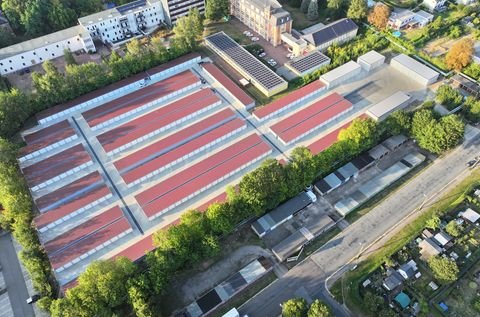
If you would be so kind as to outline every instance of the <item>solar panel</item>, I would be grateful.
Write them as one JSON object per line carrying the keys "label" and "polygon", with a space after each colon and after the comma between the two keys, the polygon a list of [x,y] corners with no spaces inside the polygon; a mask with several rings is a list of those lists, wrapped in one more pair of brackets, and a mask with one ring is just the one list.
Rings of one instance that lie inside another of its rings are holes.
{"label": "solar panel", "polygon": [[117,10],[122,14],[130,10],[132,10],[138,7],[147,5],[146,4],[146,0],[138,0],[124,5],[122,6],[117,7]]}
{"label": "solar panel", "polygon": [[206,38],[206,41],[217,49],[221,51],[228,56],[242,69],[255,80],[258,82],[268,90],[285,83],[285,81],[270,69],[223,32],[219,32]]}
{"label": "solar panel", "polygon": [[290,67],[297,71],[299,73],[303,73],[309,70],[320,66],[325,64],[329,64],[330,62],[330,58],[321,53],[317,51],[295,61],[290,62]]}
{"label": "solar panel", "polygon": [[328,42],[335,38],[339,37],[352,31],[359,27],[350,19],[344,19],[339,21],[338,21],[326,26],[326,27],[312,34],[313,40],[316,46],[320,46],[320,45]]}

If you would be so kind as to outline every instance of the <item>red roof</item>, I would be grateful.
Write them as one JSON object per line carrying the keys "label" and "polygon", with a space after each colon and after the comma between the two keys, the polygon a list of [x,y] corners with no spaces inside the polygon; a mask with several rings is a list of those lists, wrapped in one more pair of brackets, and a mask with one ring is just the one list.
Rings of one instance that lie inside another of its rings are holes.
{"label": "red roof", "polygon": [[317,114],[343,99],[343,97],[337,93],[333,93],[328,96],[299,111],[288,117],[282,120],[270,127],[273,132],[278,135],[293,127],[298,124],[312,116]]}
{"label": "red roof", "polygon": [[29,185],[33,187],[70,170],[87,162],[91,161],[90,155],[85,150],[82,144],[79,144],[70,148],[29,166],[23,168],[23,173],[25,176]]}
{"label": "red roof", "polygon": [[184,143],[189,138],[195,135],[203,132],[207,129],[220,124],[223,121],[228,121],[234,118],[235,112],[229,108],[227,108],[210,116],[209,117],[186,128],[159,140],[115,162],[115,167],[122,172],[129,167],[137,166],[146,162],[173,149],[177,146]]}
{"label": "red roof", "polygon": [[[155,249],[153,242],[153,233],[148,235],[116,254],[113,258],[122,257],[126,257],[132,261],[136,261],[146,255],[146,253],[151,251]],[[164,231],[164,228],[160,229]]]}
{"label": "red roof", "polygon": [[200,80],[189,70],[188,70],[133,92],[125,96],[113,100],[100,106],[94,108],[83,113],[84,118],[88,123],[90,127],[93,127],[144,105],[148,103],[175,92],[195,83]]}
{"label": "red roof", "polygon": [[305,120],[289,129],[280,134],[279,136],[282,141],[287,144],[293,141],[297,138],[314,129],[323,124],[332,118],[345,111],[351,108],[352,104],[347,100],[343,100],[326,109]]}
{"label": "red roof", "polygon": [[261,119],[273,114],[278,113],[284,110],[284,108],[295,102],[299,99],[316,91],[322,89],[325,85],[319,80],[317,80],[299,89],[294,91],[289,94],[270,103],[254,111],[253,114],[256,118]]}
{"label": "red roof", "polygon": [[224,192],[222,193],[210,200],[200,206],[196,208],[196,210],[201,211],[206,211],[210,205],[211,205],[215,203],[222,203],[226,201],[227,201],[227,192]]}
{"label": "red roof", "polygon": [[332,145],[333,144],[338,140],[338,136],[341,130],[346,128],[353,122],[351,121],[348,122],[337,129],[324,136],[311,144],[308,147],[313,155],[315,155],[321,152]]}
{"label": "red roof", "polygon": [[191,53],[175,59],[164,64],[155,67],[145,72],[142,72],[126,79],[124,79],[102,88],[83,95],[79,97],[60,105],[50,108],[39,113],[35,116],[39,119],[42,119],[50,116],[56,113],[63,111],[67,109],[105,94],[128,85],[132,83],[140,80],[150,75],[152,75],[169,68],[201,55],[195,53]]}
{"label": "red roof", "polygon": [[250,106],[256,101],[252,98],[245,92],[227,76],[216,66],[210,63],[205,63],[201,66],[211,75],[223,86],[237,99],[245,106]]}
{"label": "red roof", "polygon": [[142,177],[154,171],[165,167],[175,161],[214,141],[231,132],[245,125],[244,121],[238,118],[229,122],[193,140],[147,162],[134,169],[122,174],[124,181],[129,184]]}
{"label": "red roof", "polygon": [[57,269],[86,253],[101,245],[131,228],[130,224],[124,216],[86,237],[53,254],[49,254],[50,261],[54,269]]}
{"label": "red roof", "polygon": [[49,241],[44,245],[45,251],[49,254],[53,254],[65,248],[67,248],[78,240],[83,238],[99,230],[117,220],[122,217],[123,217],[123,213],[120,207],[116,206],[92,218],[59,236],[54,239]]}
{"label": "red roof", "polygon": [[40,228],[44,227],[72,213],[89,204],[94,202],[110,193],[110,191],[106,185],[103,184],[99,187],[90,188],[90,190],[84,192],[73,200],[72,200],[36,217],[34,221],[37,227]]}
{"label": "red roof", "polygon": [[204,89],[152,112],[128,122],[114,129],[102,134],[97,137],[107,153],[111,151],[140,138],[152,132],[171,125],[176,122],[180,121],[185,117],[194,115],[220,100],[210,89]]}
{"label": "red roof", "polygon": [[76,134],[74,130],[70,125],[70,123],[66,120],[60,122],[50,126],[29,134],[25,134],[23,137],[28,144],[20,150],[20,154],[23,156],[28,154],[39,150]]}
{"label": "red roof", "polygon": [[80,191],[84,191],[86,189],[90,186],[95,186],[95,184],[99,185],[102,181],[102,177],[100,176],[99,172],[95,171],[63,187],[56,190],[37,199],[36,200],[36,204],[39,210],[43,212],[50,206],[63,200],[67,201],[71,200],[71,196]]}

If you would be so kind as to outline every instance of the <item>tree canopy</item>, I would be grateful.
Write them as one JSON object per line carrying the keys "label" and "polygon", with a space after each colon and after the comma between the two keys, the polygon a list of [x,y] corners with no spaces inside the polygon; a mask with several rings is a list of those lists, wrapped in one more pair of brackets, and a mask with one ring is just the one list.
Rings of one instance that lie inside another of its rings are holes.
{"label": "tree canopy", "polygon": [[307,18],[311,21],[317,20],[319,16],[318,9],[319,11],[318,4],[318,0],[311,0],[309,3],[308,7]]}
{"label": "tree canopy", "polygon": [[450,259],[438,256],[434,256],[428,259],[428,264],[434,275],[436,279],[443,283],[450,283],[456,281],[458,278],[459,270],[456,262]]}
{"label": "tree canopy", "polygon": [[309,311],[308,309],[307,317],[333,317],[333,315],[330,308],[323,302],[317,299],[310,305]]}
{"label": "tree canopy", "polygon": [[433,230],[436,230],[440,228],[441,220],[438,216],[434,216],[428,220],[427,221],[425,225],[425,227]]}
{"label": "tree canopy", "polygon": [[445,59],[446,64],[449,69],[461,70],[468,65],[471,61],[474,50],[474,44],[472,40],[468,38],[460,40],[453,45],[447,53]]}
{"label": "tree canopy", "polygon": [[456,238],[461,236],[463,230],[462,226],[458,224],[455,220],[452,220],[446,225],[445,230],[449,235]]}
{"label": "tree canopy", "polygon": [[462,103],[463,99],[463,97],[458,90],[457,90],[453,88],[449,85],[442,85],[437,89],[436,100],[439,103],[445,106],[450,110],[451,110],[458,106]]}
{"label": "tree canopy", "polygon": [[282,304],[282,317],[306,317],[307,315],[308,309],[308,305],[305,299],[301,298],[295,298],[287,301]]}
{"label": "tree canopy", "polygon": [[387,25],[390,14],[390,8],[387,6],[383,4],[376,4],[373,8],[368,15],[368,22],[370,23],[379,29],[385,29]]}
{"label": "tree canopy", "polygon": [[206,1],[205,13],[205,17],[210,20],[219,20],[226,16],[230,15],[230,5],[229,0],[210,0]]}
{"label": "tree canopy", "polygon": [[367,0],[351,0],[347,13],[347,17],[356,20],[362,20],[367,17],[368,9]]}

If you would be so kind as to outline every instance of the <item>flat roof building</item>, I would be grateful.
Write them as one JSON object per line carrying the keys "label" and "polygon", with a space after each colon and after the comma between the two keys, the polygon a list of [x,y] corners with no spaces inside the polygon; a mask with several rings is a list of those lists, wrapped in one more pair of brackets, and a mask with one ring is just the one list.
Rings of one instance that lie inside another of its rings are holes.
{"label": "flat roof building", "polygon": [[364,70],[369,71],[379,67],[384,64],[385,60],[385,56],[373,50],[365,54],[358,57],[357,62]]}
{"label": "flat roof building", "polygon": [[249,81],[264,94],[269,97],[287,89],[288,87],[288,83],[236,42],[223,32],[219,32],[205,38],[206,45],[225,60],[231,66]]}
{"label": "flat roof building", "polygon": [[304,56],[299,57],[292,61],[286,63],[285,66],[293,72],[298,76],[304,76],[308,74],[325,66],[330,64],[330,58],[318,51],[313,51]]}
{"label": "flat roof building", "polygon": [[351,40],[357,35],[358,27],[352,19],[344,18],[333,22],[316,30],[312,32],[303,32],[302,38],[309,43],[310,49],[316,49],[320,51],[324,51],[330,46],[334,44],[341,44]]}
{"label": "flat roof building", "polygon": [[429,67],[410,57],[404,54],[400,54],[395,57],[391,60],[390,65],[397,70],[408,76],[412,79],[425,86],[427,86],[437,81],[440,74]]}
{"label": "flat roof building", "polygon": [[399,91],[394,94],[390,96],[378,103],[370,107],[366,112],[370,117],[376,121],[382,121],[388,117],[392,113],[397,110],[403,109],[409,105],[412,101],[411,96],[403,92]]}
{"label": "flat roof building", "polygon": [[360,73],[362,69],[360,65],[354,61],[350,61],[326,73],[319,78],[329,89],[335,86],[337,86],[352,78],[356,76]]}

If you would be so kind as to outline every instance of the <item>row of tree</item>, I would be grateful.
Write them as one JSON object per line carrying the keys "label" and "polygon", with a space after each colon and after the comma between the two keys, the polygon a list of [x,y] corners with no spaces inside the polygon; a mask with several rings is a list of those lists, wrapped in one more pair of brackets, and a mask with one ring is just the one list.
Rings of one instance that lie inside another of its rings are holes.
{"label": "row of tree", "polygon": [[331,310],[326,304],[318,299],[312,302],[310,306],[304,298],[294,298],[282,303],[282,317],[333,317]]}
{"label": "row of tree", "polygon": [[192,51],[197,48],[197,43],[203,32],[202,21],[197,8],[187,16],[178,20],[177,25],[174,29],[175,35],[168,50],[159,38],[152,38],[147,46],[135,39],[128,43],[126,55],[122,58],[115,51],[101,64],[91,62],[79,65],[75,64],[71,53],[67,52],[66,57],[67,64],[65,72],[61,73],[52,62],[47,61],[43,63],[44,74],[32,73],[32,77],[35,93],[28,95],[16,89],[0,92],[0,137],[8,138],[17,132],[28,118],[35,113],[61,103],[65,102],[92,91],[178,57]]}

